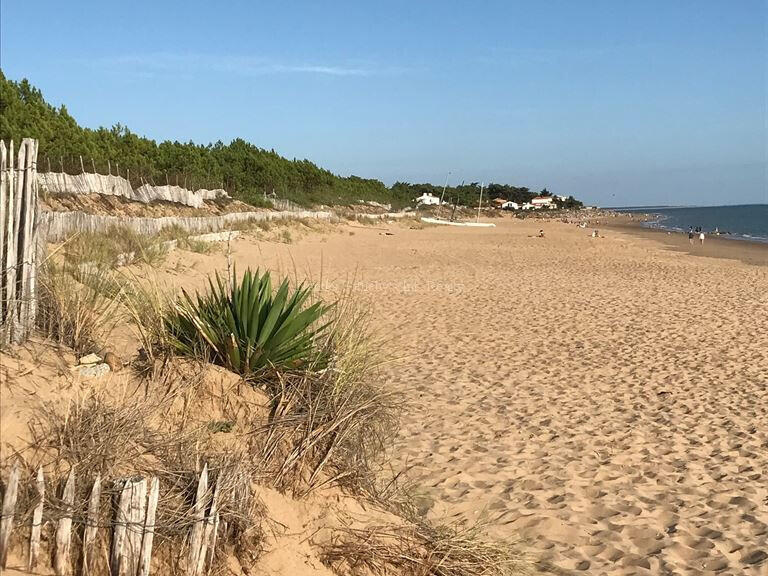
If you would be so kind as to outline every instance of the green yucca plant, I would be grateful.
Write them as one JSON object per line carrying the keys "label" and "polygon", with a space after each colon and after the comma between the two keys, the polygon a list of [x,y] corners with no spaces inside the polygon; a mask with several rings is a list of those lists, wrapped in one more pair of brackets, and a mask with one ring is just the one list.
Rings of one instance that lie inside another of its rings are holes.
{"label": "green yucca plant", "polygon": [[318,323],[331,306],[318,302],[306,306],[312,288],[302,285],[292,289],[285,279],[273,293],[270,272],[252,272],[248,269],[238,282],[236,273],[231,283],[225,281],[216,273],[215,282],[209,278],[208,294],[197,294],[194,299],[183,289],[181,298],[166,316],[165,321],[173,346],[184,355],[206,355],[213,361],[243,375],[253,375],[271,369],[296,369],[318,360],[316,339],[329,325]]}

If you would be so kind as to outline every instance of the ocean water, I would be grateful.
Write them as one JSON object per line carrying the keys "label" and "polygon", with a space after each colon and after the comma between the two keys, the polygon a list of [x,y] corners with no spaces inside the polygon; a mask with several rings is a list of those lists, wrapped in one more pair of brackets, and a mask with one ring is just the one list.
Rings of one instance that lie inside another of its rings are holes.
{"label": "ocean water", "polygon": [[651,227],[686,232],[691,228],[701,227],[706,234],[711,234],[718,230],[721,235],[737,239],[768,243],[768,204],[720,206],[708,207],[637,207],[617,209],[621,211],[634,212],[640,212],[654,215],[655,219],[645,225]]}

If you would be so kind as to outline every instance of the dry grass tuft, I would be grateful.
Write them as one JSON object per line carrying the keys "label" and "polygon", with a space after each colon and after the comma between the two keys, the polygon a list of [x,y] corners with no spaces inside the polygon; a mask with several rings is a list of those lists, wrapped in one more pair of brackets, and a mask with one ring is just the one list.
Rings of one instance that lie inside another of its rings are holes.
{"label": "dry grass tuft", "polygon": [[170,357],[172,349],[164,319],[166,314],[172,309],[173,299],[157,276],[151,272],[146,280],[141,279],[131,272],[127,272],[122,275],[124,287],[122,304],[131,326],[140,343],[144,364],[153,368],[157,360],[166,359]]}
{"label": "dry grass tuft", "polygon": [[[220,485],[219,511],[222,522],[221,543],[251,558],[260,548],[262,539],[261,522],[264,516],[263,506],[252,490],[252,483],[260,478],[259,466],[250,458],[247,444],[215,442],[215,431],[188,418],[204,383],[201,369],[178,370],[167,364],[165,370],[157,370],[155,382],[147,382],[146,390],[91,390],[62,408],[50,403],[42,405],[30,425],[33,441],[20,454],[30,477],[40,464],[46,469],[46,483],[51,486],[62,485],[71,468],[75,468],[77,493],[72,521],[77,525],[84,524],[91,484],[98,473],[102,475],[105,502],[114,502],[122,487],[122,479],[130,477],[156,477],[161,481],[156,523],[157,556],[168,558],[170,565],[180,565],[177,560],[195,520],[191,506],[196,489],[198,473],[204,463],[208,463],[210,478]],[[46,490],[45,522],[50,526],[68,510],[57,496],[59,489]],[[36,502],[36,496],[31,488],[22,494],[18,506],[20,518],[27,520]],[[103,506],[101,524],[108,527],[115,521],[112,505]]]}
{"label": "dry grass tuft", "polygon": [[303,372],[278,374],[276,381],[265,383],[272,395],[272,409],[265,433],[261,455],[272,474],[277,487],[301,494],[330,483],[338,483],[357,489],[368,483],[378,460],[383,454],[398,426],[399,401],[395,395],[380,385],[378,372],[381,362],[379,357],[380,343],[371,336],[368,316],[347,303],[337,306],[336,315],[324,345],[326,352],[320,356],[331,359],[328,364],[317,370],[311,367]]}
{"label": "dry grass tuft", "polygon": [[158,265],[165,257],[167,252],[159,243],[159,237],[141,235],[127,228],[119,226],[113,226],[105,232],[88,232],[78,233],[65,242],[63,248],[64,260],[74,268],[86,263],[93,264],[101,268],[111,268],[133,262],[142,262],[152,265]]}
{"label": "dry grass tuft", "polygon": [[404,576],[518,576],[530,573],[530,562],[511,545],[486,539],[480,525],[469,528],[460,528],[456,526],[445,526],[435,527],[424,522],[416,524],[370,526],[362,529],[344,528],[336,530],[329,541],[320,545],[323,549],[321,560],[338,574],[352,576],[396,574]]}
{"label": "dry grass tuft", "polygon": [[120,320],[119,302],[121,295],[121,287],[109,270],[93,266],[82,266],[74,268],[49,260],[41,267],[38,277],[38,325],[46,335],[58,342],[70,346],[78,353],[97,351]]}

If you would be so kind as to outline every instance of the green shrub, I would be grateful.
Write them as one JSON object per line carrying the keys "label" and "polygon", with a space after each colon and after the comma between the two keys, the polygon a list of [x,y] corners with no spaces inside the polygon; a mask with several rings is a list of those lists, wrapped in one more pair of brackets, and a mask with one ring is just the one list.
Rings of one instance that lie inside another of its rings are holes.
{"label": "green shrub", "polygon": [[270,272],[259,273],[247,270],[240,281],[235,277],[230,284],[217,275],[215,281],[209,279],[209,292],[203,295],[197,294],[194,299],[185,291],[170,313],[166,315],[165,322],[172,346],[183,355],[203,356],[244,376],[251,376],[275,369],[299,369],[317,361],[319,353],[315,344],[317,337],[329,326],[318,323],[330,307],[319,301],[305,307],[312,288],[301,285],[292,290],[286,279],[273,294]]}

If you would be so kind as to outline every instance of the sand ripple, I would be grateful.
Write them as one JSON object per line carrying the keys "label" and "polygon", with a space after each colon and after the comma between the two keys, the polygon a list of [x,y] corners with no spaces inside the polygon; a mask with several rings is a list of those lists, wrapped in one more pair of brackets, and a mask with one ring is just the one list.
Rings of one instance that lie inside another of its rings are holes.
{"label": "sand ripple", "polygon": [[415,274],[462,290],[388,291],[374,302],[377,317],[399,335],[399,346],[410,353],[408,362],[388,369],[389,382],[406,392],[412,402],[398,448],[400,463],[416,464],[424,492],[435,500],[432,515],[463,518],[490,517],[498,534],[517,534],[529,541],[545,566],[592,574],[768,574],[768,269],[732,261],[701,259],[662,251],[649,241],[617,236],[595,241],[568,227],[556,227],[544,240],[527,237],[527,227],[506,225],[491,231],[413,234],[406,246],[393,242],[377,264],[362,271],[365,278]]}

